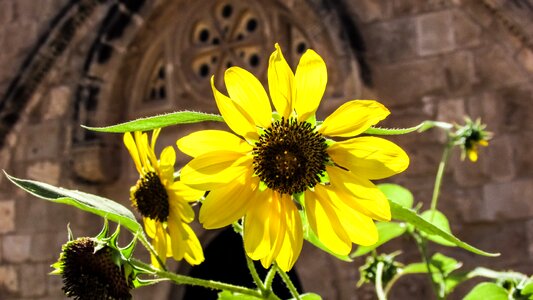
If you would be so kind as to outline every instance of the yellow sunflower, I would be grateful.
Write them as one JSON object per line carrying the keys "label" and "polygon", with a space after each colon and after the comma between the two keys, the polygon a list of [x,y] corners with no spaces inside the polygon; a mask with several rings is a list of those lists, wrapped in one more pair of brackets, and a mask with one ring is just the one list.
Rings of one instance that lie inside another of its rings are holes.
{"label": "yellow sunflower", "polygon": [[[165,261],[166,257],[172,257],[176,260],[184,259],[192,265],[197,265],[204,260],[202,248],[194,232],[188,224],[194,219],[194,212],[188,202],[200,199],[205,192],[188,187],[181,182],[174,180],[174,166],[176,159],[176,154],[172,145],[164,148],[158,160],[155,154],[155,144],[161,129],[155,129],[152,134],[150,145],[148,139],[148,134],[136,131],[133,136],[129,133],[124,134],[124,142],[134,162],[140,177],[135,186],[130,188],[130,197],[132,204],[138,211],[142,215],[146,232],[152,240],[152,244],[161,260]],[[159,266],[157,258],[152,255],[152,264]]]}
{"label": "yellow sunflower", "polygon": [[315,114],[325,90],[327,81],[326,65],[320,56],[311,49],[304,53],[294,74],[282,54],[278,44],[269,61],[268,78],[270,97],[277,112],[272,112],[269,97],[258,79],[244,69],[232,67],[227,70],[224,78],[229,97],[218,91],[211,80],[216,103],[225,121],[235,134],[218,130],[206,130],[193,133],[177,141],[179,149],[194,158],[181,170],[181,181],[194,188],[211,191],[204,201],[198,218],[206,229],[221,228],[244,217],[244,244],[247,255],[255,260],[260,260],[266,269],[274,260],[283,271],[290,270],[299,256],[303,241],[302,223],[299,210],[306,212],[310,226],[322,242],[332,251],[338,254],[349,254],[353,243],[364,245],[374,244],[379,236],[372,220],[390,220],[390,208],[386,198],[369,179],[381,179],[402,172],[408,166],[409,160],[405,152],[395,144],[380,138],[367,136],[348,139],[338,142],[325,137],[352,137],[358,135],[387,116],[390,112],[380,103],[369,100],[355,100],[345,103],[321,123],[315,122]]}

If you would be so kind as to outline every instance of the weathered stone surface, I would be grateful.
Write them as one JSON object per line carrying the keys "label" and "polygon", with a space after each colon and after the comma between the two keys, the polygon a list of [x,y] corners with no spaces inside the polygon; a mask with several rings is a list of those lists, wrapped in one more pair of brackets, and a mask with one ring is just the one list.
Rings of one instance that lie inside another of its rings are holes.
{"label": "weathered stone surface", "polygon": [[459,98],[453,99],[444,99],[438,102],[438,109],[437,120],[450,123],[456,123],[460,124],[464,123],[465,107],[463,99]]}
{"label": "weathered stone surface", "polygon": [[454,5],[453,1],[447,0],[428,0],[423,2],[416,0],[392,0],[389,2],[393,2],[393,10],[395,16],[400,16],[417,14],[441,9],[450,7]]}
{"label": "weathered stone surface", "polygon": [[372,24],[364,27],[362,33],[367,44],[368,54],[369,59],[382,63],[388,63],[408,60],[416,57],[416,25],[415,20],[411,18],[394,20]]}
{"label": "weathered stone surface", "polygon": [[416,104],[418,105],[423,97],[435,95],[436,96],[441,95],[446,85],[446,81],[444,73],[441,66],[436,65],[437,61],[432,59],[427,60],[419,60],[406,63],[388,65],[384,66],[376,66],[375,71],[375,87],[379,92],[380,98],[389,99],[391,104],[400,106],[409,104],[410,105]]}
{"label": "weathered stone surface", "polygon": [[493,46],[491,47],[482,47],[474,51],[474,61],[477,79],[477,86],[490,87],[499,87],[506,85],[527,81],[524,70],[518,66],[512,58],[504,52],[503,48],[499,46]]}
{"label": "weathered stone surface", "polygon": [[533,202],[529,200],[533,192],[533,180],[529,179],[521,179],[510,182],[502,183],[494,183],[488,184],[483,187],[483,200],[480,207],[476,211],[470,212],[480,221],[495,221],[514,220],[533,217]]}
{"label": "weathered stone surface", "polygon": [[33,297],[44,296],[46,292],[47,284],[47,277],[50,270],[48,264],[23,264],[20,269],[20,278],[24,280],[20,280],[20,291],[22,296],[27,297]]}
{"label": "weathered stone surface", "polygon": [[3,255],[5,260],[12,263],[18,263],[23,262],[29,260],[31,253],[30,249],[31,237],[30,235],[7,235],[3,237],[2,247],[3,249]]}
{"label": "weathered stone surface", "polygon": [[363,0],[361,1],[352,1],[346,2],[350,9],[353,14],[358,16],[362,23],[370,23],[376,21],[384,20],[390,17],[392,10],[391,1],[385,0]]}
{"label": "weathered stone surface", "polygon": [[479,152],[480,162],[483,156],[483,166],[487,175],[495,182],[508,182],[514,179],[516,173],[514,155],[514,145],[511,138],[507,135],[498,136],[491,139],[487,148],[483,147],[479,147]]}
{"label": "weathered stone surface", "polygon": [[533,131],[529,130],[527,131],[523,131],[518,134],[515,134],[510,137],[510,145],[513,146],[514,161],[513,164],[516,169],[517,177],[527,177],[533,175],[533,156],[531,153],[531,149],[533,149]]}
{"label": "weathered stone surface", "polygon": [[64,116],[67,111],[69,107],[69,102],[71,101],[72,91],[66,86],[59,86],[52,89],[49,93],[47,100],[44,104],[43,115],[43,120],[47,120],[54,119]]}
{"label": "weathered stone surface", "polygon": [[456,44],[456,47],[460,48],[469,47],[474,47],[480,45],[482,42],[482,35],[483,31],[481,26],[477,22],[477,20],[473,20],[468,14],[461,10],[455,10],[453,13],[452,22],[454,39]]}
{"label": "weathered stone surface", "polygon": [[462,96],[471,92],[473,86],[476,82],[476,77],[472,54],[466,51],[457,52],[457,51],[446,56],[442,63],[448,88],[448,94],[452,96]]}
{"label": "weathered stone surface", "polygon": [[3,295],[5,293],[15,293],[19,291],[19,282],[17,274],[17,270],[15,266],[11,265],[0,265],[0,295]]}
{"label": "weathered stone surface", "polygon": [[422,15],[417,18],[417,52],[422,56],[439,54],[449,52],[455,48],[455,42],[454,33],[452,25],[452,15],[450,10]]}
{"label": "weathered stone surface", "polygon": [[37,162],[29,166],[27,170],[26,175],[28,178],[36,180],[41,181],[54,185],[58,185],[61,171],[60,165],[58,163],[47,161],[43,161],[41,162]]}
{"label": "weathered stone surface", "polygon": [[13,231],[15,227],[15,204],[13,200],[10,200],[6,201],[0,201],[0,234],[4,234]]}
{"label": "weathered stone surface", "polygon": [[524,48],[518,53],[518,57],[519,62],[530,74],[533,73],[533,50],[529,48]]}
{"label": "weathered stone surface", "polygon": [[56,158],[60,154],[65,143],[65,125],[58,121],[46,122],[36,125],[31,126],[21,133],[23,140],[21,145],[23,150],[24,159],[29,160],[37,159]]}

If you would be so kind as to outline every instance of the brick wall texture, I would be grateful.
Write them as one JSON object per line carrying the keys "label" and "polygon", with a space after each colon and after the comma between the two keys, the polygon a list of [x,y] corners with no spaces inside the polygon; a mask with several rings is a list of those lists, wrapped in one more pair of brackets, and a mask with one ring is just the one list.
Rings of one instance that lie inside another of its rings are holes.
{"label": "brick wall texture", "polygon": [[[393,112],[384,125],[398,127],[411,126],[428,119],[460,123],[465,115],[482,118],[494,135],[489,147],[481,149],[478,163],[462,162],[457,151],[452,154],[446,173],[439,207],[451,220],[453,232],[463,240],[485,250],[503,254],[497,258],[479,257],[458,249],[432,248],[452,255],[465,263],[465,268],[481,265],[498,269],[510,269],[533,274],[533,159],[530,150],[533,144],[533,7],[532,1],[462,0],[335,0],[344,5],[345,12],[359,31],[364,48],[359,54],[369,68],[372,81],[366,83],[362,95],[375,97]],[[75,104],[79,84],[84,81],[95,35],[110,5],[105,3],[88,20],[39,84],[12,127],[0,152],[0,167],[16,176],[101,194],[116,199],[128,206],[128,188],[136,178],[118,135],[98,141],[97,151],[81,151],[94,146],[87,139],[80,145],[75,142],[79,124],[79,108]],[[0,182],[0,299],[62,299],[60,278],[47,275],[66,238],[67,222],[77,235],[96,234],[101,224],[100,219],[69,207],[46,203],[16,189],[1,175]],[[38,46],[41,38],[53,30],[52,20],[60,17],[66,6],[77,1],[57,0],[0,0],[0,100],[4,99],[7,89],[17,76],[24,73],[24,63]],[[150,1],[133,18],[125,32],[131,43],[110,42],[116,54],[109,61],[89,70],[102,75],[101,103],[89,119],[101,124],[126,120],[128,99],[113,100],[116,86],[122,93],[132,87],[122,86],[111,74],[126,64],[121,58],[138,54],[135,32],[148,32],[155,41],[154,28],[163,25],[149,22],[173,2],[187,6],[191,1]],[[372,299],[372,293],[364,289],[355,290],[358,265],[334,261],[307,245],[297,266],[305,290],[322,292],[329,299]],[[429,207],[434,178],[443,148],[443,136],[435,131],[394,138],[411,157],[411,168],[393,180],[412,190],[416,201]],[[392,299],[429,299],[431,290],[423,278],[399,284]],[[138,299],[168,299],[169,285],[161,285],[135,293]],[[323,1],[289,1],[294,8],[306,4],[319,14],[330,9]],[[416,251],[408,241],[400,240],[393,247],[403,247],[405,262],[416,258]],[[336,284],[317,279],[317,266],[324,266]],[[324,26],[344,24],[325,18]],[[96,161],[107,155],[114,157],[103,164]],[[175,137],[168,134],[160,139],[173,143]],[[76,161],[80,156],[88,160],[84,165]],[[214,107],[203,103],[209,112]],[[349,47],[340,43],[336,48]]]}

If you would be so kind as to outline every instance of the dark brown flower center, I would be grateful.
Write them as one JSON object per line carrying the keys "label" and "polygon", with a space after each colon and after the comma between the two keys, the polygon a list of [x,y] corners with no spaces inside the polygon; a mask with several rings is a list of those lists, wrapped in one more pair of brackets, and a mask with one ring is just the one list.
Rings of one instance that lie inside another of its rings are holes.
{"label": "dark brown flower center", "polygon": [[169,198],[167,192],[158,175],[154,172],[149,172],[137,181],[131,200],[133,204],[142,216],[162,222],[167,220],[169,213]]}
{"label": "dark brown flower center", "polygon": [[254,159],[253,161],[254,171],[269,188],[285,194],[293,194],[302,192],[308,188],[313,187],[320,181],[320,177],[325,170],[326,163],[330,160],[326,150],[327,146],[325,138],[319,133],[315,131],[315,127],[306,122],[298,122],[295,118],[282,119],[273,123],[260,137],[253,150]]}
{"label": "dark brown flower center", "polygon": [[76,299],[131,299],[130,288],[131,284],[127,282],[124,274],[124,270],[118,266],[113,262],[112,255],[113,249],[107,245],[95,252],[96,243],[89,238],[80,238],[65,245],[62,255],[63,271],[62,275],[64,284],[63,290],[67,296]]}

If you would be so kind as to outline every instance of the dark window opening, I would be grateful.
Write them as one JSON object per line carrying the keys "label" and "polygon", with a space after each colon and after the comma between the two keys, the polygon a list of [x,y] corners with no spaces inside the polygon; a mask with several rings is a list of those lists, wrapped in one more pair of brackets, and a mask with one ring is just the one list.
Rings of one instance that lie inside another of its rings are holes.
{"label": "dark window opening", "polygon": [[[255,288],[254,284],[247,266],[243,246],[242,238],[229,227],[223,231],[208,244],[204,249],[205,261],[198,266],[192,267],[188,275],[199,278],[215,280],[248,287]],[[189,300],[201,299],[205,300],[216,299],[219,291],[214,291],[200,287],[186,286],[182,299]],[[276,295],[283,299],[293,298],[277,274],[273,283],[273,289]],[[288,274],[298,291],[302,292],[301,284],[297,275],[293,268]],[[267,271],[262,266],[260,262],[256,260],[255,265],[261,279],[265,278]],[[169,299],[178,299],[171,296]]]}

